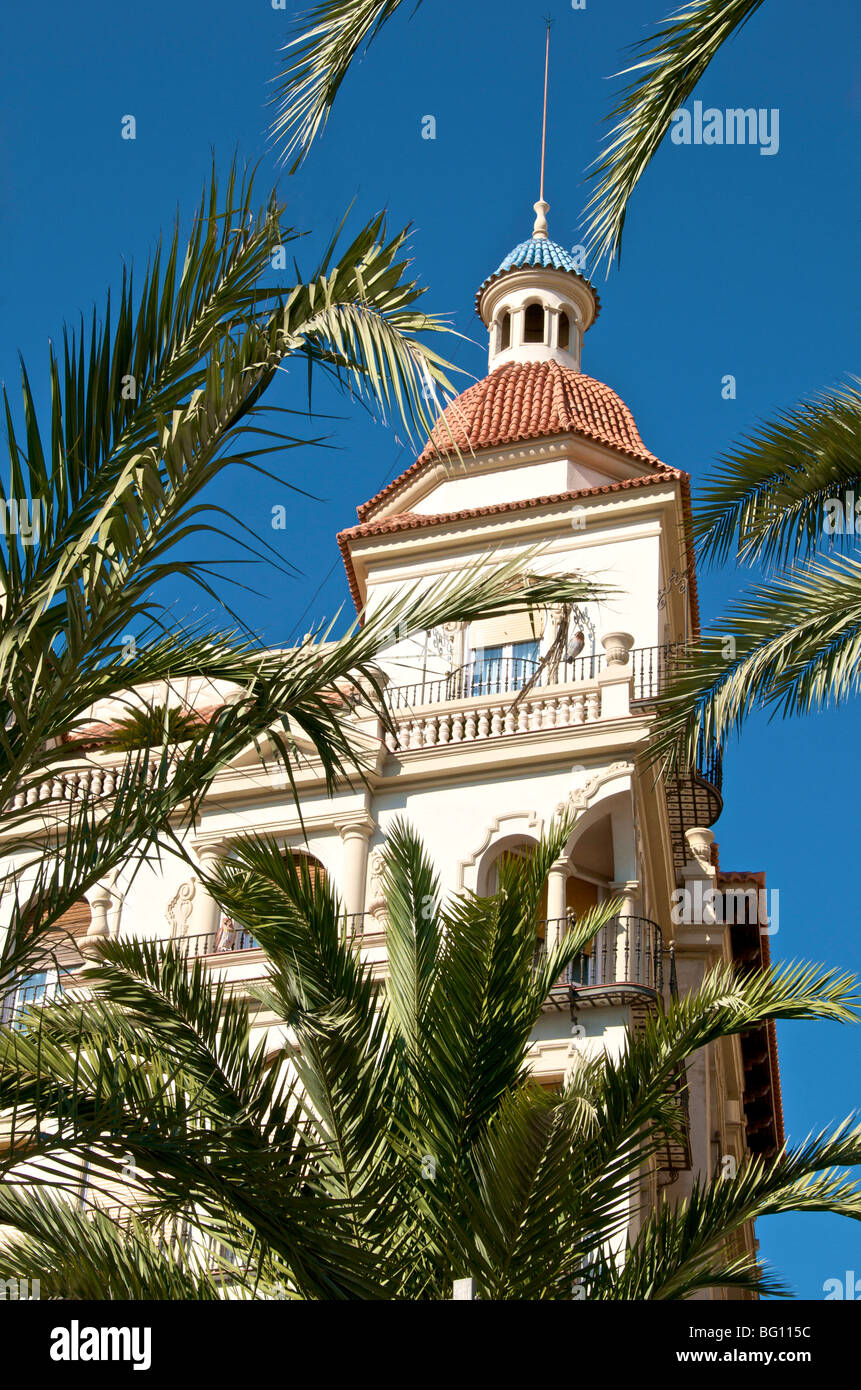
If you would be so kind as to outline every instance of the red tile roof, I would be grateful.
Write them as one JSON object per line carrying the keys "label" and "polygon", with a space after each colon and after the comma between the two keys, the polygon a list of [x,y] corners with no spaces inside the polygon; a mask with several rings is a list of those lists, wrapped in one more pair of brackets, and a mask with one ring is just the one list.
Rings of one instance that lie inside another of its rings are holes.
{"label": "red tile roof", "polygon": [[458,396],[444,412],[420,458],[455,452],[449,429],[459,450],[491,447],[543,436],[576,432],[619,450],[640,461],[651,463],[658,461],[645,447],[629,409],[607,385],[554,361],[510,363],[499,368]]}
{"label": "red tile roof", "polygon": [[432,431],[431,438],[414,464],[373,498],[357,509],[361,521],[437,459],[478,449],[508,445],[530,439],[573,433],[618,451],[630,460],[660,471],[666,467],[644,445],[630,411],[618,395],[605,384],[555,362],[508,363],[469,388],[451,402]]}
{"label": "red tile roof", "polygon": [[[555,362],[507,363],[460,394],[445,410],[422,453],[410,467],[357,510],[360,525],[341,532],[338,539],[355,605],[361,611],[362,600],[350,552],[350,541],[365,536],[401,531],[618,491],[672,479],[681,483],[684,543],[692,562],[690,596],[695,635],[699,633],[699,614],[693,558],[689,475],[665,464],[645,448],[630,410],[616,393],[605,384]],[[404,487],[445,457],[478,449],[500,447],[531,439],[572,433],[612,449],[632,462],[646,465],[642,476],[578,491],[428,516],[405,511],[371,520],[384,503],[392,503]]]}

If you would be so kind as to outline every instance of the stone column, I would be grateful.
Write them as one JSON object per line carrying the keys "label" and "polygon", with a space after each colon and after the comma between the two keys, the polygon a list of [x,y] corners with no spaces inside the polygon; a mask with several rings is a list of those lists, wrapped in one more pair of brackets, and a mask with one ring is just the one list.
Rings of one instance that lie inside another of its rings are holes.
{"label": "stone column", "polygon": [[598,678],[601,694],[601,719],[626,717],[630,711],[631,679],[630,652],[634,644],[634,636],[625,632],[611,632],[600,638],[606,653],[606,668],[600,672]]}
{"label": "stone column", "polygon": [[344,844],[341,895],[345,912],[349,917],[364,914],[369,841],[376,828],[371,820],[363,819],[345,823],[339,829]]}
{"label": "stone column", "polygon": [[545,942],[548,953],[555,948],[564,929],[563,922],[566,916],[566,885],[569,874],[569,864],[565,859],[558,859],[550,868],[547,885],[547,921]]}
{"label": "stone column", "polygon": [[[195,895],[187,933],[189,937],[207,937],[209,946],[214,945],[221,915],[221,909],[208,892],[201,876],[198,877]],[[201,867],[202,875],[207,875],[213,870],[217,861],[224,856],[228,847],[224,841],[194,841],[193,846]]]}
{"label": "stone column", "polygon": [[[621,899],[615,938],[615,981],[633,980],[636,967],[636,922],[632,923],[631,919],[638,916],[637,912],[640,884],[638,880],[632,879],[615,880],[610,886],[611,897]],[[608,931],[612,931],[612,924],[608,924]]]}

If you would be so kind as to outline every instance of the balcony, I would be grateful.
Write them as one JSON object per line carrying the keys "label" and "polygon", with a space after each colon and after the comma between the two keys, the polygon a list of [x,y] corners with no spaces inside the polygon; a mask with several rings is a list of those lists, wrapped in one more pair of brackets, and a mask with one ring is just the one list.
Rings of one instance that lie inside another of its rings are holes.
{"label": "balcony", "polygon": [[[410,750],[451,743],[467,743],[496,736],[595,723],[601,718],[601,688],[597,677],[608,668],[605,653],[550,663],[509,657],[471,662],[444,675],[386,689],[386,701],[397,730],[387,736],[389,750]],[[635,648],[630,652],[631,703],[643,705],[657,698],[675,669],[683,644]]]}
{"label": "balcony", "polygon": [[218,930],[214,932],[201,933],[174,939],[168,944],[174,944],[184,949],[190,958],[200,958],[212,956],[228,955],[260,949],[259,944],[248,929],[238,926],[225,932]]}
{"label": "balcony", "polygon": [[[390,751],[419,749],[452,743],[468,743],[504,735],[592,724],[601,719],[601,688],[597,678],[606,667],[605,654],[552,663],[509,658],[469,663],[440,677],[388,688],[385,697],[397,730],[386,737]],[[686,829],[712,826],[723,811],[721,752],[711,747],[700,753],[693,767],[666,780],[666,792],[675,866],[680,869],[687,857]],[[682,642],[633,649],[630,654],[631,704],[644,707],[657,700],[678,668],[686,646]]]}
{"label": "balcony", "polygon": [[[552,994],[576,992],[579,1003],[605,1003],[609,994],[618,997],[634,994],[654,999],[663,996],[665,984],[671,984],[670,977],[665,971],[665,955],[660,927],[649,919],[630,916],[615,916],[603,927],[587,949],[579,954],[553,988]],[[238,927],[217,943],[216,934],[206,933],[178,939],[173,943],[185,949],[190,959],[203,958],[214,964],[221,958],[262,950],[248,929]],[[341,935],[359,948],[376,951],[385,949],[385,922],[377,915],[366,913],[343,915],[340,921]],[[548,941],[553,941],[572,927],[573,916],[562,919],[543,919],[538,925],[544,936],[536,941],[534,967],[537,971],[546,959]],[[386,959],[382,956],[368,963],[382,967]]]}
{"label": "balcony", "polygon": [[[596,683],[599,674],[606,669],[606,654],[599,653],[592,656],[548,663],[512,658],[470,662],[438,678],[426,678],[414,683],[390,687],[385,694],[389,708],[395,714],[438,704],[468,700],[474,697],[512,694],[559,686],[573,686]],[[660,646],[633,648],[630,654],[630,669],[633,680],[632,703],[644,703],[659,697],[676,668],[685,644],[673,643]]]}
{"label": "balcony", "polygon": [[508,658],[468,663],[438,678],[390,688],[386,693],[389,708],[395,713],[429,705],[466,700],[476,697],[518,693],[527,688],[578,684],[595,681],[599,672],[605,665],[604,653],[590,657],[583,657],[542,667],[541,662],[516,658]]}
{"label": "balcony", "polygon": [[[655,922],[642,917],[619,915],[604,925],[585,951],[578,954],[551,990],[550,1003],[570,1003],[578,1007],[600,1005],[610,1002],[629,1002],[632,995],[647,1001],[663,998],[665,982],[665,956],[661,929]],[[544,937],[536,946],[534,964],[536,971],[546,962],[548,945],[570,930],[573,918],[543,920]]]}
{"label": "balcony", "polygon": [[387,689],[386,698],[397,731],[386,736],[390,751],[416,749],[448,744],[470,743],[493,737],[597,722],[601,716],[601,692],[597,677],[605,661],[604,655],[544,665],[539,662],[511,658],[469,663],[441,677]]}

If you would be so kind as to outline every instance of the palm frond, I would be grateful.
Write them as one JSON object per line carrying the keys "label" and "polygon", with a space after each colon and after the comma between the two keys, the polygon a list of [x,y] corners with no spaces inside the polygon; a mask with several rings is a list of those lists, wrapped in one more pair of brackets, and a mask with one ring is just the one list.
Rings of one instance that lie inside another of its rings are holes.
{"label": "palm frond", "polygon": [[657,723],[652,755],[690,766],[698,748],[722,747],[757,708],[791,717],[841,704],[858,693],[861,682],[861,564],[854,559],[835,555],[751,588],[748,595],[734,602],[697,647],[687,653],[657,706]]}
{"label": "palm frond", "polygon": [[282,158],[285,162],[296,154],[295,169],[307,153],[314,138],[325,124],[338,91],[356,54],[362,46],[371,42],[399,6],[400,0],[320,0],[310,12],[300,17],[301,31],[284,46],[286,65],[276,80],[277,117],[273,124],[272,135],[282,145]]}
{"label": "palm frond", "polygon": [[740,560],[748,564],[783,565],[803,559],[855,533],[856,517],[853,504],[861,499],[861,392],[854,386],[823,393],[765,423],[723,456],[701,490],[694,526],[700,555],[716,564],[726,563],[734,547]]}
{"label": "palm frond", "polygon": [[591,258],[611,262],[619,253],[628,204],[636,186],[661,143],[674,113],[691,94],[722,46],[759,8],[763,0],[690,0],[660,23],[660,28],[632,47],[636,61],[616,76],[630,78],[608,120],[615,123],[591,174],[597,183],[587,207],[586,241]]}

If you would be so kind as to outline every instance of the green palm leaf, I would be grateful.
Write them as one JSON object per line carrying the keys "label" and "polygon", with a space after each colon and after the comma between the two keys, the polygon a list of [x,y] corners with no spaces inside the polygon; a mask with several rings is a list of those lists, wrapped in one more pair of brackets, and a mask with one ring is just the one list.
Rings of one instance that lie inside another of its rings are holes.
{"label": "green palm leaf", "polygon": [[720,48],[759,8],[763,0],[689,0],[662,22],[659,30],[632,46],[636,61],[617,76],[632,78],[608,119],[615,123],[591,175],[598,183],[587,207],[587,244],[592,257],[611,260],[619,253],[628,204],[636,186],[663,139],[674,113],[691,95]]}

